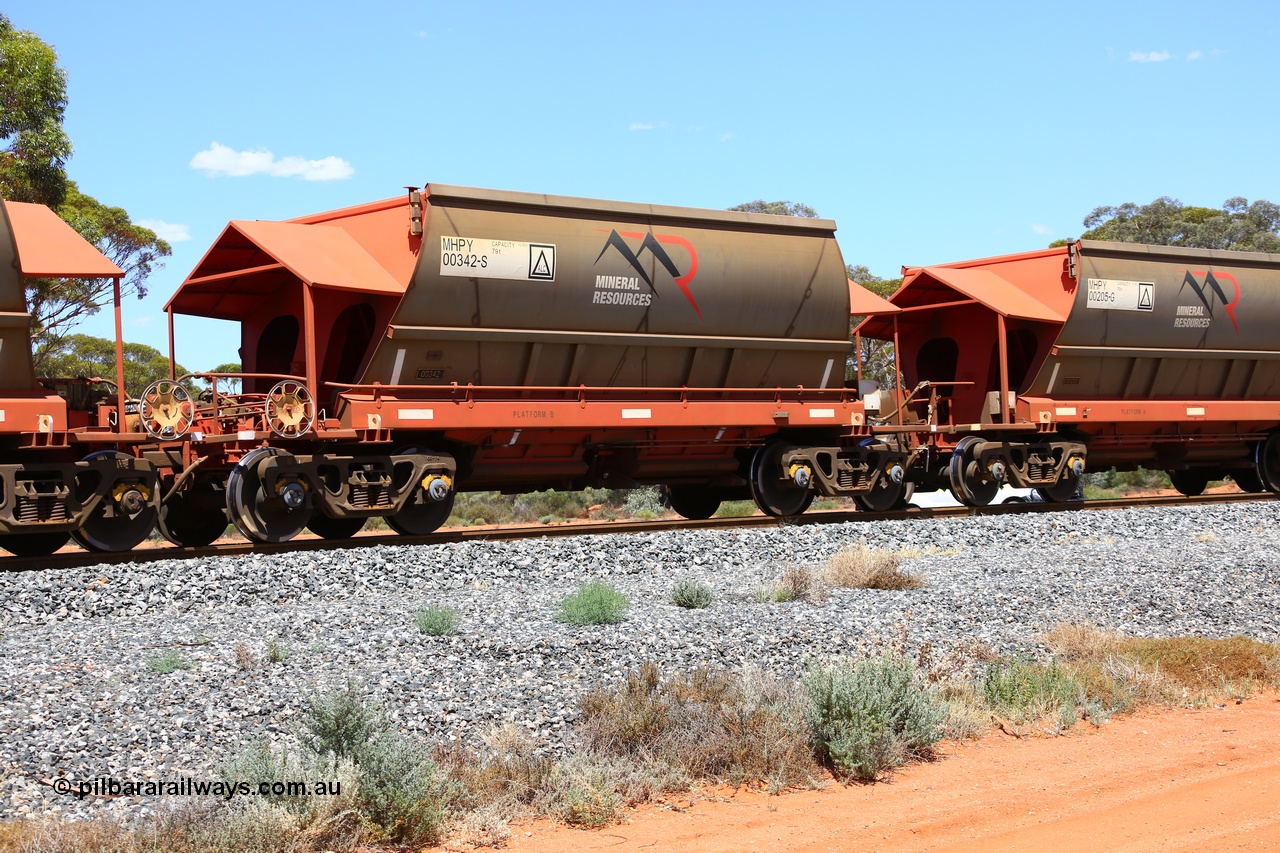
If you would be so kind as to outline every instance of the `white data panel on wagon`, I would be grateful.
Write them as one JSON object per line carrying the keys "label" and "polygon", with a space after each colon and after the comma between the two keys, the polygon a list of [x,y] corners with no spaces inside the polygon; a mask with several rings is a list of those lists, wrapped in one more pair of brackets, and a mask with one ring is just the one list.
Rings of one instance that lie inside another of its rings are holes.
{"label": "white data panel on wagon", "polygon": [[535,281],[555,281],[556,245],[466,237],[442,236],[441,241],[440,275]]}
{"label": "white data panel on wagon", "polygon": [[1087,284],[1087,308],[1136,311],[1152,311],[1154,307],[1154,282],[1099,279],[1089,278]]}

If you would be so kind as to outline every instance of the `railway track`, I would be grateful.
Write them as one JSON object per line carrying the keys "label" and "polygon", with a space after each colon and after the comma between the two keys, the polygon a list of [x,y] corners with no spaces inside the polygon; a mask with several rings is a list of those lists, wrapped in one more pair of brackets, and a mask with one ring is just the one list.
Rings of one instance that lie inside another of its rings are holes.
{"label": "railway track", "polygon": [[254,543],[242,540],[222,541],[200,548],[159,547],[141,548],[126,552],[92,552],[69,550],[38,558],[0,557],[0,571],[28,571],[159,560],[365,548],[386,545],[412,545],[475,541],[507,541],[545,537],[564,537],[598,534],[642,533],[674,530],[813,525],[845,522],[1055,512],[1078,512],[1155,506],[1160,507],[1226,504],[1253,501],[1276,501],[1278,496],[1270,493],[1229,493],[1193,497],[1164,496],[1057,503],[1006,503],[977,508],[965,507],[911,508],[903,511],[875,512],[838,510],[809,512],[789,520],[760,515],[690,520],[680,518],[645,521],[639,520],[497,528],[450,528],[425,536],[403,536],[389,531],[336,540],[305,538],[282,543]]}

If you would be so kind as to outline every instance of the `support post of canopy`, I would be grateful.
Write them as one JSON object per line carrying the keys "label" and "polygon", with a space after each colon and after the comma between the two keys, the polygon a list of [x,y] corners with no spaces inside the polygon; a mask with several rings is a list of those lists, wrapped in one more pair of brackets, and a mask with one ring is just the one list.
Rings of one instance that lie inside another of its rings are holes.
{"label": "support post of canopy", "polygon": [[313,396],[318,397],[320,390],[317,384],[317,355],[318,343],[315,332],[315,311],[314,300],[311,286],[307,282],[302,282],[304,310],[304,345],[307,385]]}
{"label": "support post of canopy", "polygon": [[174,322],[172,308],[166,307],[166,311],[168,327],[169,347],[169,371],[171,380],[176,380],[175,338],[174,337]]}
{"label": "support post of canopy", "polygon": [[997,327],[999,351],[1000,381],[1000,423],[1009,423],[1009,389],[1008,356],[1006,329],[1006,319],[1004,315],[997,313]]}
{"label": "support post of canopy", "polygon": [[125,387],[122,318],[120,282],[120,276],[112,276],[115,329],[116,378],[117,384],[117,433],[125,433],[125,408],[127,395]]}
{"label": "support post of canopy", "polygon": [[[895,400],[902,389],[900,358],[899,335],[899,325],[897,315],[894,315],[893,322],[894,369],[894,378],[895,384],[894,391]],[[899,408],[898,415],[898,423],[902,423],[901,411]]]}
{"label": "support post of canopy", "polygon": [[863,374],[861,336],[860,332],[855,333],[855,356],[857,372],[856,375],[860,390]]}

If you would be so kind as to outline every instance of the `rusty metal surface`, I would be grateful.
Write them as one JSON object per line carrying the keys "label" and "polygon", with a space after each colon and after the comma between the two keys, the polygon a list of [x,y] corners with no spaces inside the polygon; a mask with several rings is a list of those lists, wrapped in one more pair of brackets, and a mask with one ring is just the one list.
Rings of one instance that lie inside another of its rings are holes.
{"label": "rusty metal surface", "polygon": [[1038,396],[1074,398],[1253,400],[1280,397],[1280,352],[1276,351],[1276,330],[1280,315],[1280,255],[1232,252],[1082,241],[1079,250],[1079,286],[1069,318],[1056,341],[1057,353],[1046,360],[1027,392]]}
{"label": "rusty metal surface", "polygon": [[924,268],[921,273],[941,282],[961,294],[975,300],[996,313],[1010,318],[1052,323],[1062,323],[1065,318],[1034,297],[1015,286],[1012,282],[989,270],[979,269],[959,269],[941,266]]}
{"label": "rusty metal surface", "polygon": [[[785,386],[834,387],[841,385],[848,342],[849,291],[843,263],[830,221],[431,186],[423,193],[425,232],[412,284],[392,321],[396,337],[381,342],[362,380],[410,384],[473,383],[491,385]],[[511,330],[570,333],[561,340],[536,340]],[[726,338],[771,339],[767,346],[745,348]],[[579,333],[623,335],[625,340],[599,342]]]}
{"label": "rusty metal surface", "polygon": [[45,205],[5,201],[14,238],[18,247],[23,275],[30,277],[120,277],[125,273]]}
{"label": "rusty metal surface", "polygon": [[861,316],[866,315],[887,315],[897,313],[901,310],[891,302],[870,291],[854,280],[850,279],[848,283],[850,306],[849,310],[851,315]]}
{"label": "rusty metal surface", "polygon": [[[6,390],[30,391],[36,388],[30,344],[30,316],[26,305],[25,288],[16,241],[7,211],[8,202],[0,202],[0,375]],[[4,426],[9,427],[7,417]]]}

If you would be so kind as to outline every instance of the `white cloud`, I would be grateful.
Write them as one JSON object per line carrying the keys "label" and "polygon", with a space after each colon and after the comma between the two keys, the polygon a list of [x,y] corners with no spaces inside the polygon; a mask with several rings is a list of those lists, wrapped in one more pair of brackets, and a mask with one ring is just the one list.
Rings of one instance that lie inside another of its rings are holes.
{"label": "white cloud", "polygon": [[1203,55],[1202,51],[1198,50],[1193,50],[1187,54],[1186,60],[1193,61],[1201,58]]}
{"label": "white cloud", "polygon": [[208,177],[227,176],[238,177],[259,174],[265,174],[277,177],[300,177],[305,180],[314,181],[340,180],[352,177],[355,169],[344,159],[332,156],[316,160],[309,160],[296,156],[288,156],[277,159],[272,152],[264,148],[251,151],[238,151],[213,141],[208,149],[197,153],[190,161],[189,167],[203,171]]}
{"label": "white cloud", "polygon": [[154,324],[154,316],[150,315],[142,315],[131,320],[131,326],[141,328],[151,328]]}
{"label": "white cloud", "polygon": [[162,220],[143,219],[145,220],[137,220],[135,224],[154,231],[159,238],[172,243],[192,240],[188,225],[168,223]]}
{"label": "white cloud", "polygon": [[723,142],[727,142],[733,140],[736,136],[736,134],[732,132],[726,132],[719,137],[719,141]]}
{"label": "white cloud", "polygon": [[645,131],[652,130],[655,126],[651,123],[634,122],[629,126],[629,130],[634,131]]}
{"label": "white cloud", "polygon": [[1031,229],[1035,234],[1047,236],[1052,234],[1053,230],[1046,226],[1039,224],[1032,224]]}
{"label": "white cloud", "polygon": [[1171,58],[1171,54],[1166,51],[1153,51],[1146,53],[1139,51],[1134,51],[1130,53],[1130,61],[1139,62],[1162,62]]}

